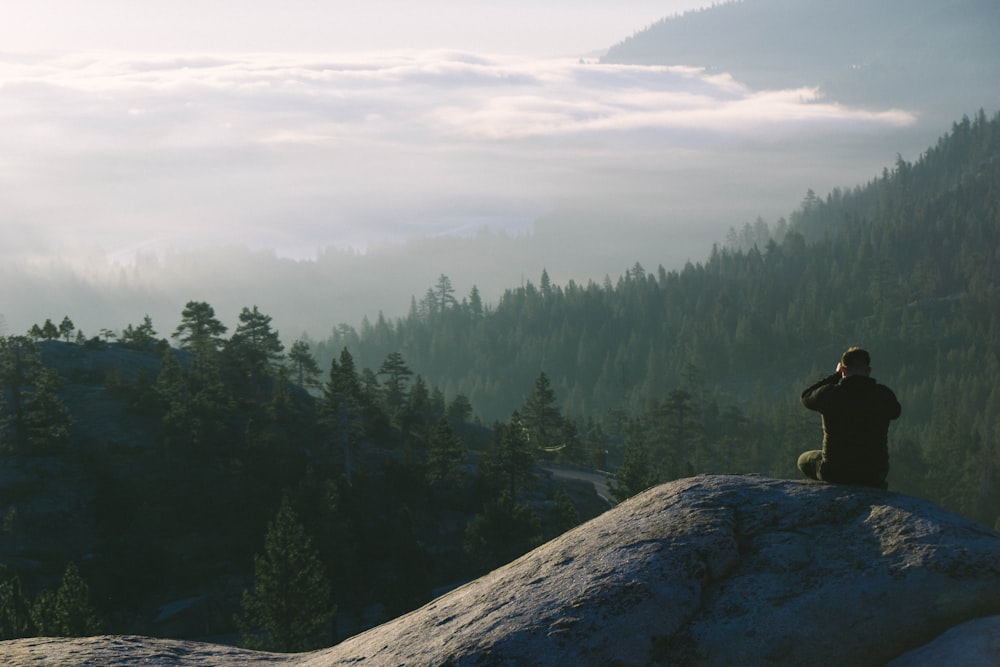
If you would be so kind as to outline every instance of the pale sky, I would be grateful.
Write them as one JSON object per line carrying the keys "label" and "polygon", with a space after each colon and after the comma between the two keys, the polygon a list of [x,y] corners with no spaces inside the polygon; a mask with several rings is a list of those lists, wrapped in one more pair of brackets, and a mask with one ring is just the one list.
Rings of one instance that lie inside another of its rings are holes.
{"label": "pale sky", "polygon": [[[599,65],[594,55],[662,17],[699,6],[701,2],[366,2],[190,0],[15,0],[4,4],[0,43],[0,268],[7,271],[8,288],[30,273],[37,280],[91,280],[103,271],[118,281],[117,264],[129,266],[138,254],[230,245],[272,250],[280,256],[309,261],[327,248],[368,249],[374,245],[430,237],[475,235],[482,230],[531,235],[548,243],[522,265],[503,264],[504,275],[466,275],[467,284],[510,286],[547,266],[555,281],[617,275],[636,261],[675,268],[687,259],[702,260],[730,228],[761,214],[771,219],[790,213],[808,187],[820,191],[864,182],[896,157],[892,138],[916,122],[906,109],[854,109],[825,101],[815,89],[755,91],[724,73],[708,76],[694,62],[665,67]],[[0,313],[14,332],[65,307],[0,295]],[[439,273],[459,273],[445,258],[418,278],[404,277],[402,303],[432,284]],[[384,307],[369,295],[355,294],[375,311]]]}
{"label": "pale sky", "polygon": [[526,55],[578,55],[606,48],[663,17],[705,5],[704,0],[629,0],[619,3],[590,0],[368,0],[364,2],[328,0],[5,0],[0,35],[0,50],[9,51],[104,49],[150,52],[314,51],[335,52],[365,50],[442,48]]}

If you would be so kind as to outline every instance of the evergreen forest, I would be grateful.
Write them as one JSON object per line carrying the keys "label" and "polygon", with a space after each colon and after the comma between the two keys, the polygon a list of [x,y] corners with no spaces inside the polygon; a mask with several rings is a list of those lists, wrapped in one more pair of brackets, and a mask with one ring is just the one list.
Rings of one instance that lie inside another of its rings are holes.
{"label": "evergreen forest", "polygon": [[343,325],[314,347],[319,360],[346,346],[363,367],[396,350],[448,395],[464,395],[485,420],[503,419],[525,401],[537,375],[544,372],[581,444],[558,452],[578,462],[619,471],[628,451],[645,449],[649,462],[642,485],[699,472],[755,472],[781,477],[796,476],[796,453],[816,446],[821,436],[816,416],[803,409],[797,398],[804,387],[833,371],[843,350],[858,344],[872,352],[873,377],[894,389],[903,406],[903,417],[891,427],[892,488],[926,497],[993,526],[1000,517],[1000,392],[996,388],[1000,334],[1000,117],[980,113],[960,120],[913,164],[900,159],[868,183],[819,195],[810,190],[786,220],[749,222],[712,248],[707,260],[672,271],[634,266],[615,280],[553,286],[543,269],[537,282],[509,289],[494,306],[483,305],[474,286],[460,302],[446,275],[413,302],[407,318],[363,322],[358,330]]}
{"label": "evergreen forest", "polygon": [[[798,453],[820,446],[820,419],[799,404],[800,390],[832,371],[845,348],[859,344],[872,352],[873,376],[896,391],[904,414],[890,429],[890,490],[922,496],[990,526],[1000,526],[1000,247],[1000,114],[961,119],[913,164],[900,159],[867,184],[818,195],[811,190],[788,218],[736,227],[700,261],[675,270],[634,265],[615,279],[555,285],[543,269],[537,281],[510,289],[494,304],[483,303],[474,285],[462,297],[445,274],[413,301],[408,316],[337,326],[325,340],[283,341],[270,316],[248,305],[230,332],[206,301],[185,303],[176,328],[161,334],[151,320],[88,337],[65,315],[0,340],[0,637],[107,632],[205,638],[286,652],[321,647],[412,609],[448,589],[497,567],[643,489],[664,481],[702,473],[753,473],[796,479]],[[554,469],[609,471],[608,491],[552,473]]]}

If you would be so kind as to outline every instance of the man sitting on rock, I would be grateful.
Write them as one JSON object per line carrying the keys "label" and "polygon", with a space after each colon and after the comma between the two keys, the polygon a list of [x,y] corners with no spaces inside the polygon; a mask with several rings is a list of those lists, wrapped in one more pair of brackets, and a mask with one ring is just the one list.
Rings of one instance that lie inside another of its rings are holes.
{"label": "man sitting on rock", "polygon": [[844,353],[835,373],[819,381],[802,392],[800,401],[807,408],[821,413],[824,436],[822,450],[805,451],[798,459],[798,467],[808,477],[821,481],[887,488],[886,479],[889,467],[887,436],[890,421],[900,417],[901,407],[892,390],[871,378],[870,357],[868,352],[858,347],[852,347]]}

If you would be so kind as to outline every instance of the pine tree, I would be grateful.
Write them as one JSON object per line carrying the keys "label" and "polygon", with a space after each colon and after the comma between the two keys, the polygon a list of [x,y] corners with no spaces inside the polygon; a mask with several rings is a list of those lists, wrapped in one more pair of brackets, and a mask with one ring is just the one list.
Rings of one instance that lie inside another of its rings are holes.
{"label": "pine tree", "polygon": [[455,306],[457,302],[454,296],[455,291],[449,278],[445,275],[441,274],[438,279],[437,284],[433,293],[437,306],[437,312],[442,313]]}
{"label": "pine tree", "polygon": [[469,302],[469,311],[474,321],[481,319],[484,313],[482,298],[478,289],[475,285],[470,289]]}
{"label": "pine tree", "polygon": [[467,422],[472,416],[474,411],[471,404],[466,396],[458,393],[446,407],[446,415],[448,420],[456,424]]}
{"label": "pine tree", "polygon": [[615,471],[614,482],[609,489],[612,495],[620,502],[652,486],[656,480],[649,458],[649,453],[645,441],[645,435],[637,424],[632,424],[629,429],[628,437],[626,441],[623,461],[621,466]]}
{"label": "pine tree", "polygon": [[484,462],[487,477],[496,477],[501,487],[506,489],[511,498],[515,498],[518,489],[522,487],[532,478],[535,465],[535,459],[533,450],[528,441],[525,427],[518,412],[514,411],[508,424],[494,424],[492,448]]}
{"label": "pine tree", "polygon": [[42,636],[80,637],[93,635],[100,632],[101,624],[98,614],[91,604],[89,587],[80,575],[76,564],[70,563],[67,567],[63,577],[61,586],[54,592],[48,590],[42,591],[36,599],[31,613],[37,632]]}
{"label": "pine tree", "polygon": [[58,327],[58,331],[61,337],[68,343],[69,343],[73,333],[75,330],[75,326],[68,316],[65,316]]}
{"label": "pine tree", "polygon": [[60,450],[70,441],[70,427],[72,420],[69,410],[56,393],[62,383],[62,379],[55,370],[41,367],[35,374],[33,387],[24,403],[24,415],[22,423],[24,430],[24,443],[30,453],[52,453]]}
{"label": "pine tree", "polygon": [[222,335],[227,331],[227,327],[216,318],[214,310],[207,302],[189,301],[182,312],[182,320],[171,337],[179,340],[182,348],[200,355],[216,351],[221,348],[224,342]]}
{"label": "pine tree", "polygon": [[286,497],[282,501],[274,519],[268,523],[263,553],[254,556],[254,590],[244,590],[242,602],[242,615],[238,618],[246,647],[284,652],[297,652],[313,649],[326,644],[329,634],[328,624],[333,614],[330,583],[311,540]]}
{"label": "pine tree", "polygon": [[364,399],[364,394],[360,380],[355,369],[353,357],[345,346],[341,351],[339,364],[337,359],[332,360],[328,381],[323,388],[323,401],[320,408],[321,419],[329,431],[331,444],[341,449],[345,474],[350,481],[354,466],[354,453],[364,429],[364,415],[369,405]]}
{"label": "pine tree", "polygon": [[260,379],[269,372],[271,365],[277,363],[283,356],[284,346],[280,339],[279,332],[271,328],[271,317],[260,312],[256,305],[251,309],[244,307],[239,316],[239,324],[225,348],[232,353],[244,373],[248,373],[251,378]]}
{"label": "pine tree", "polygon": [[295,374],[299,386],[306,387],[312,387],[317,385],[316,378],[320,375],[321,371],[310,349],[309,343],[304,340],[299,340],[293,343],[289,351],[288,358],[292,365],[292,369]]}
{"label": "pine tree", "polygon": [[24,406],[32,375],[40,366],[38,359],[39,347],[31,338],[24,336],[11,336],[0,339],[0,402],[0,442],[7,450],[22,451],[26,440],[25,415]]}
{"label": "pine tree", "polygon": [[555,393],[546,374],[541,371],[536,380],[534,390],[523,407],[523,420],[531,446],[540,452],[551,455],[564,446],[563,438],[564,434],[564,419],[558,407]]}
{"label": "pine tree", "polygon": [[143,320],[143,323],[134,327],[130,324],[123,330],[119,339],[120,343],[128,347],[140,350],[154,350],[157,346],[158,342],[156,337],[157,333],[154,328],[150,316],[146,315]]}
{"label": "pine tree", "polygon": [[68,442],[71,418],[64,404],[56,393],[62,380],[55,371],[43,367],[40,360],[40,347],[24,335],[0,339],[0,393],[4,398],[0,408],[0,444],[22,454],[57,450]]}
{"label": "pine tree", "polygon": [[676,389],[669,392],[664,400],[653,412],[654,433],[655,441],[654,456],[661,467],[663,480],[671,480],[693,474],[691,460],[696,446],[702,435],[702,428],[698,416],[698,408],[689,392],[682,389]]}
{"label": "pine tree", "polygon": [[190,398],[186,375],[177,358],[175,351],[168,348],[163,353],[159,373],[155,381],[153,388],[162,413],[161,432],[163,444],[170,448],[186,445],[190,440]]}
{"label": "pine tree", "polygon": [[432,587],[431,583],[432,561],[426,550],[420,542],[413,526],[413,518],[409,509],[405,507],[399,509],[396,516],[379,541],[381,560],[383,564],[378,575],[379,600],[385,605],[388,616],[397,616],[413,609],[430,599]]}
{"label": "pine tree", "polygon": [[579,512],[566,491],[564,486],[560,485],[557,490],[553,498],[555,503],[552,520],[554,530],[557,535],[565,532],[580,524],[580,517]]}
{"label": "pine tree", "polygon": [[41,329],[42,338],[43,338],[47,341],[51,341],[57,339],[60,334],[59,329],[50,319],[46,319]]}
{"label": "pine tree", "polygon": [[427,473],[427,480],[430,487],[437,490],[453,491],[460,488],[466,477],[463,466],[465,459],[465,449],[462,443],[455,435],[447,420],[440,419],[432,435],[428,452]]}
{"label": "pine tree", "polygon": [[379,369],[378,374],[388,376],[385,383],[384,400],[390,414],[395,415],[405,404],[408,394],[406,385],[413,373],[408,367],[399,352],[392,352],[385,359]]}
{"label": "pine tree", "polygon": [[30,615],[30,605],[23,592],[20,578],[15,574],[8,576],[4,570],[0,579],[0,639],[14,639],[28,636],[32,621]]}
{"label": "pine tree", "polygon": [[482,513],[478,514],[467,526],[464,547],[466,554],[478,567],[488,569],[510,562],[542,543],[542,535],[540,521],[530,507],[516,504],[508,491],[503,491],[497,499],[486,503]]}

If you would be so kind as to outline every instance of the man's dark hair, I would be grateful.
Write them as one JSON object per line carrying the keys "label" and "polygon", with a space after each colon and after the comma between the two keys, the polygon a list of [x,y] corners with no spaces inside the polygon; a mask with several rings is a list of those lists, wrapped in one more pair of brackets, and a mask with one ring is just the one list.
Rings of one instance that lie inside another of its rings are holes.
{"label": "man's dark hair", "polygon": [[866,368],[870,366],[870,354],[865,350],[856,346],[848,349],[843,355],[841,361],[842,365],[849,368],[854,367]]}

